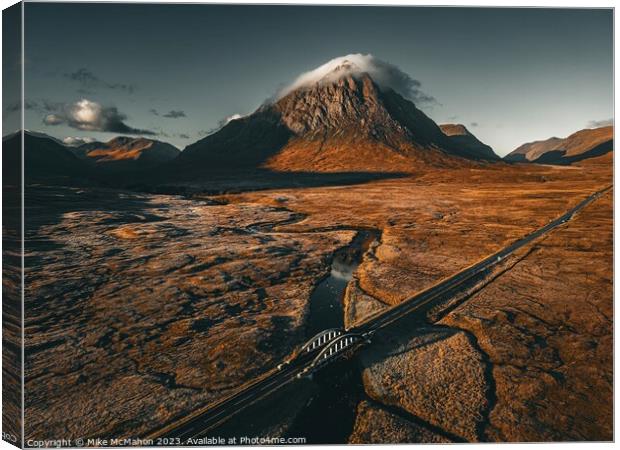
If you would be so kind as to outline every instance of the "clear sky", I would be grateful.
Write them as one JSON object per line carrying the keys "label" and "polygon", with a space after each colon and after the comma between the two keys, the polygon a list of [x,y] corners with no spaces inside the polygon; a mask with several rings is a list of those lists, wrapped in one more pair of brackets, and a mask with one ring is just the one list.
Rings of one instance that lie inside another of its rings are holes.
{"label": "clear sky", "polygon": [[25,57],[26,127],[63,139],[67,136],[105,140],[124,133],[148,134],[182,148],[209,133],[226,117],[253,112],[261,103],[299,75],[343,54],[368,53],[395,65],[421,83],[421,91],[437,100],[417,105],[438,123],[463,122],[472,132],[502,155],[527,141],[567,135],[575,131],[611,120],[613,113],[613,22],[611,9],[496,9],[474,8],[249,6],[25,3]]}

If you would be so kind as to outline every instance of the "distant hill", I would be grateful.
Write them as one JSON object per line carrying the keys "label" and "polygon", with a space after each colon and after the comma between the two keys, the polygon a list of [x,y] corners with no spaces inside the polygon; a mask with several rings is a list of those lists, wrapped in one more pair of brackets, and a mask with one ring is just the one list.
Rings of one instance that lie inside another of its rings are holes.
{"label": "distant hill", "polygon": [[36,137],[48,139],[53,141],[62,146],[66,146],[66,144],[59,139],[56,138],[45,133],[27,129],[25,132],[28,135]]}
{"label": "distant hill", "polygon": [[120,136],[105,143],[99,142],[87,143],[70,149],[74,155],[96,168],[114,171],[124,171],[139,170],[153,167],[173,160],[180,154],[180,150],[168,143],[144,138],[135,138]]}
{"label": "distant hill", "polygon": [[[83,184],[119,183],[124,184],[132,180],[132,176],[142,174],[148,169],[170,162],[179,155],[180,151],[170,144],[143,138],[116,137],[106,143],[96,142],[81,145],[77,147],[71,147],[64,144],[59,140],[43,133],[25,130],[24,135],[24,155],[26,182],[29,183],[42,181],[54,184],[66,184],[70,185]],[[18,183],[21,167],[21,132],[16,132],[3,138],[3,177],[7,183]]]}
{"label": "distant hill", "polygon": [[493,150],[491,147],[483,143],[475,136],[462,124],[443,124],[439,127],[445,135],[448,136],[453,143],[456,151],[460,151],[462,155],[471,159],[476,159],[492,161],[497,161],[501,159]]}
{"label": "distant hill", "polygon": [[572,134],[566,138],[553,137],[543,141],[537,141],[524,144],[505,156],[504,160],[510,162],[525,162],[545,164],[567,165],[593,158],[598,158],[613,151],[613,126],[592,129],[584,129]]}
{"label": "distant hill", "polygon": [[[29,183],[44,180],[68,184],[72,184],[88,178],[92,175],[92,170],[56,139],[41,133],[24,131],[24,158],[26,182]],[[21,168],[21,132],[17,132],[3,138],[3,149],[2,153],[3,163],[3,175],[5,182],[12,183],[19,181]]]}

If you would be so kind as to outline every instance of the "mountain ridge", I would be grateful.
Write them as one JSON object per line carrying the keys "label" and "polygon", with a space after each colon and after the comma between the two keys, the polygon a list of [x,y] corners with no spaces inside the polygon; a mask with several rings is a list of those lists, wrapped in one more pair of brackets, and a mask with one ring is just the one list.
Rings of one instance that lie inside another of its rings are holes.
{"label": "mountain ridge", "polygon": [[[70,184],[75,180],[83,180],[92,176],[92,170],[57,139],[43,133],[24,130],[24,148],[23,156],[25,177],[27,182],[49,179],[61,180]],[[2,153],[3,163],[3,177],[9,183],[17,183],[21,176],[14,168],[22,166],[22,139],[21,130],[3,137],[3,149]]]}
{"label": "mountain ridge", "polygon": [[459,148],[463,153],[473,158],[477,158],[490,161],[499,161],[502,159],[493,151],[492,147],[482,142],[463,124],[441,124],[440,128],[444,134],[450,138],[453,142],[455,147]]}
{"label": "mountain ridge", "polygon": [[142,137],[117,136],[106,142],[98,142],[86,143],[76,147],[68,147],[73,154],[82,160],[96,167],[108,170],[116,170],[125,171],[151,168],[163,163],[170,162],[180,154],[180,150],[168,143]]}
{"label": "mountain ridge", "polygon": [[535,141],[523,144],[504,157],[506,162],[518,162],[547,164],[568,165],[585,160],[602,156],[613,151],[613,126],[607,126],[593,129],[586,128],[575,132],[565,138],[554,137],[544,140]]}
{"label": "mountain ridge", "polygon": [[262,106],[252,114],[230,122],[217,132],[187,147],[175,161],[182,165],[195,167],[202,166],[214,170],[234,170],[241,167],[264,168],[277,171],[306,171],[310,172],[363,171],[411,172],[426,167],[453,167],[475,164],[485,159],[461,150],[458,143],[444,134],[438,125],[411,102],[389,88],[381,89],[367,73],[353,75],[345,71],[344,75],[303,87],[290,92],[273,102]]}

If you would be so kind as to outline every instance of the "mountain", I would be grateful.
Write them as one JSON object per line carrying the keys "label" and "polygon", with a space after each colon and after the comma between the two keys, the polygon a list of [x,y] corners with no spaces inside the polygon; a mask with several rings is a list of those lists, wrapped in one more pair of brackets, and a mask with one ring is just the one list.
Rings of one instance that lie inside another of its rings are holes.
{"label": "mountain", "polygon": [[[25,174],[27,183],[44,180],[60,182],[64,184],[74,184],[88,178],[92,175],[91,169],[74,155],[63,145],[55,139],[41,133],[24,131],[24,154]],[[18,182],[20,177],[21,163],[21,132],[16,132],[3,138],[3,149],[2,153],[3,163],[3,178],[10,183]]]}
{"label": "mountain", "polygon": [[504,157],[507,162],[525,162],[545,164],[567,165],[602,156],[613,151],[613,126],[609,126],[593,129],[584,129],[572,134],[566,138],[553,137],[547,140],[531,142],[522,145]]}
{"label": "mountain", "polygon": [[553,137],[546,140],[536,141],[524,144],[519,147],[504,157],[504,160],[511,162],[531,162],[548,152],[556,149],[564,143],[564,139],[556,137]]}
{"label": "mountain", "polygon": [[[176,147],[162,142],[141,138],[117,137],[106,143],[96,142],[85,144],[76,148],[67,146],[57,139],[43,133],[26,130],[24,134],[24,156],[26,183],[41,182],[70,185],[112,183],[123,183],[136,173],[145,168],[150,168],[172,160],[178,156],[180,152]],[[21,131],[3,137],[3,177],[9,184],[19,183],[21,162]]]}
{"label": "mountain", "polygon": [[224,171],[263,168],[279,171],[330,172],[359,171],[387,172],[413,171],[423,167],[454,167],[473,164],[469,159],[481,159],[468,152],[463,152],[455,141],[444,134],[439,126],[409,101],[392,89],[379,87],[367,73],[358,73],[346,61],[323,79],[311,85],[298,88],[278,99],[262,106],[253,114],[230,122],[217,132],[187,147],[175,161],[184,167],[184,171]]}
{"label": "mountain", "polygon": [[492,161],[497,161],[501,159],[493,150],[491,147],[483,143],[475,136],[462,124],[443,124],[439,127],[445,135],[448,136],[453,143],[455,148],[459,149],[462,153],[463,156],[473,159],[478,159]]}
{"label": "mountain", "polygon": [[120,136],[105,143],[99,142],[87,143],[71,149],[74,155],[97,168],[118,171],[124,171],[135,170],[153,167],[171,161],[181,153],[176,147],[160,141],[143,138],[134,138]]}
{"label": "mountain", "polygon": [[33,130],[26,129],[25,132],[28,135],[32,136],[51,140],[62,146],[66,146],[61,140],[42,132],[40,132]]}

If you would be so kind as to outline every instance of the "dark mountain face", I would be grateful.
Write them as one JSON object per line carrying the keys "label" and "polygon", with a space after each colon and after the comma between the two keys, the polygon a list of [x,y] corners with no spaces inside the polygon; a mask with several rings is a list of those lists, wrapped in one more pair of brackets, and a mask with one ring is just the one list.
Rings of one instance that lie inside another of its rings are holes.
{"label": "dark mountain face", "polygon": [[77,157],[98,169],[117,171],[126,171],[150,168],[170,161],[176,158],[181,152],[175,147],[166,143],[150,139],[125,137],[120,136],[113,139],[106,143],[96,142],[84,144],[71,150]]}
{"label": "dark mountain face", "polygon": [[309,87],[297,89],[274,102],[263,106],[252,115],[230,122],[219,131],[187,147],[176,161],[187,169],[200,171],[217,170],[222,171],[261,167],[279,171],[333,172],[338,171],[413,171],[425,166],[449,167],[470,164],[466,158],[479,159],[466,152],[460,151],[438,126],[412,103],[390,89],[381,90],[368,75],[347,74],[333,81],[317,83]]}
{"label": "dark mountain face", "polygon": [[567,165],[600,157],[613,151],[613,127],[609,126],[595,129],[587,129],[581,130],[565,138],[553,137],[549,139],[524,144],[503,158],[509,162],[526,162],[544,164]]}
{"label": "dark mountain face", "polygon": [[490,161],[499,161],[501,158],[497,155],[495,153],[491,147],[483,143],[475,136],[462,124],[444,124],[439,126],[443,133],[449,138],[453,145],[454,150],[469,158]]}
{"label": "dark mountain face", "polygon": [[[41,182],[56,184],[72,185],[117,183],[124,184],[132,180],[133,175],[142,172],[146,169],[169,162],[181,152],[171,145],[161,142],[147,139],[119,137],[105,143],[96,142],[85,144],[76,148],[66,146],[56,139],[40,133],[24,131],[24,158],[26,183]],[[19,184],[21,165],[21,133],[16,133],[3,138],[3,174],[5,181],[10,184]]]}
{"label": "dark mountain face", "polygon": [[200,165],[202,166],[193,168],[201,171],[210,170],[242,169],[258,167],[282,148],[294,134],[281,122],[279,113],[271,108],[262,108],[250,116],[231,121],[220,130],[185,148],[176,160],[181,164]]}
{"label": "dark mountain face", "polygon": [[[26,183],[36,182],[44,180],[66,184],[74,184],[92,176],[91,169],[74,155],[63,145],[51,138],[38,133],[34,134],[28,131],[24,131],[24,158]],[[18,182],[21,168],[21,132],[3,138],[3,175],[8,182]]]}

